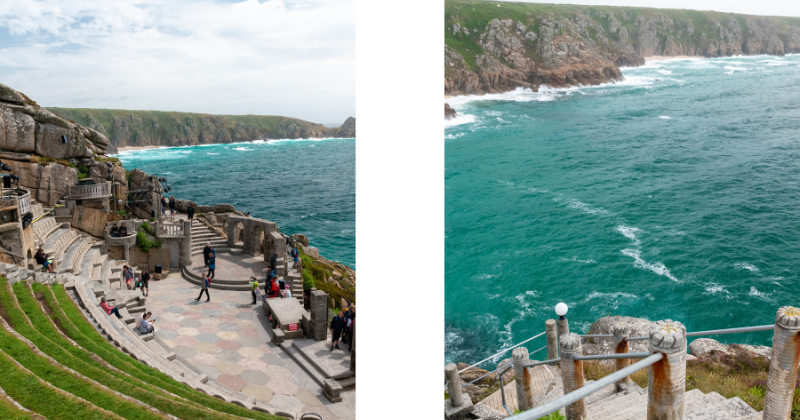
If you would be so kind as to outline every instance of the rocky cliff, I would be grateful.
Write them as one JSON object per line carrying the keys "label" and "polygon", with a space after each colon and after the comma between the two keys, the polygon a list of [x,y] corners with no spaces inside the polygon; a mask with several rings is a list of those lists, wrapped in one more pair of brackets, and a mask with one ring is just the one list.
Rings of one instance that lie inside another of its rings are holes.
{"label": "rocky cliff", "polygon": [[12,173],[19,176],[19,185],[31,191],[33,199],[52,206],[66,193],[68,186],[76,184],[79,177],[84,178],[93,178],[103,182],[110,177],[120,182],[125,182],[125,173],[119,162],[104,156],[110,144],[109,139],[103,134],[95,130],[64,119],[40,106],[23,94],[5,85],[0,84],[0,153],[0,159],[13,169]]}
{"label": "rocky cliff", "polygon": [[177,112],[94,109],[59,108],[50,108],[51,111],[65,119],[77,122],[106,136],[110,141],[113,153],[115,147],[134,146],[176,146],[215,143],[226,143],[266,139],[324,138],[326,137],[355,138],[355,118],[350,117],[339,128],[330,128],[314,123],[290,117],[246,115],[241,116],[227,115],[217,115]]}
{"label": "rocky cliff", "polygon": [[655,55],[673,56],[682,55],[707,57],[768,54],[773,55],[800,52],[800,18],[764,17],[706,11],[620,7],[494,2],[471,0],[447,0],[445,7],[445,95],[497,93],[522,87],[536,90],[540,85],[559,86],[602,83],[622,79],[619,67],[643,65],[645,57]]}

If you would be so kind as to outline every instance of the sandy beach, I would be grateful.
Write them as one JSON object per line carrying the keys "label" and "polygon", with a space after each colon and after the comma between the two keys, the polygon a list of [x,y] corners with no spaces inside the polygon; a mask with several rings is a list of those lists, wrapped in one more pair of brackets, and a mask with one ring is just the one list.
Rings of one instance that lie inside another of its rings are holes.
{"label": "sandy beach", "polygon": [[120,147],[118,148],[119,152],[146,149],[152,149],[162,147],[164,146],[126,146],[124,147]]}
{"label": "sandy beach", "polygon": [[670,60],[677,59],[698,58],[696,57],[681,55],[679,56],[652,56],[644,57],[646,63],[649,62],[653,61],[657,61]]}

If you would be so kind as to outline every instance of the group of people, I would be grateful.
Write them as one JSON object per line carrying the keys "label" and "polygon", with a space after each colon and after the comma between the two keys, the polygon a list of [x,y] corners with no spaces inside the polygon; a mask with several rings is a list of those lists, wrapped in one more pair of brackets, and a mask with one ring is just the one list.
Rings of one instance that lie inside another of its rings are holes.
{"label": "group of people", "polygon": [[[162,216],[166,216],[166,211],[168,207],[170,214],[170,220],[174,220],[176,209],[176,201],[174,196],[171,196],[168,201],[163,195],[160,200],[161,208],[161,212]],[[192,215],[193,217],[194,210],[192,207]],[[190,219],[191,221],[191,216]]]}
{"label": "group of people", "polygon": [[135,281],[134,276],[133,270],[126,265],[124,265],[122,274],[128,290],[134,290],[139,287],[143,296],[147,297],[149,294],[149,281],[151,278],[151,276],[147,269],[143,270],[141,277],[138,281]]}
{"label": "group of people", "polygon": [[123,223],[116,223],[118,224],[112,226],[110,230],[110,236],[113,237],[124,237],[128,236],[127,226]]}
{"label": "group of people", "polygon": [[355,328],[355,305],[352,303],[348,309],[340,310],[338,314],[330,323],[329,327],[332,335],[331,350],[340,349],[339,344],[340,338],[345,343],[349,343],[349,350],[352,351],[352,345]]}
{"label": "group of people", "polygon": [[[136,321],[136,327],[141,334],[146,334],[154,332],[154,327],[155,319],[151,320],[152,312],[149,311],[143,314],[142,318]],[[122,317],[117,307],[108,304],[105,297],[102,296],[100,306],[109,316],[113,314],[118,318],[121,319]]]}
{"label": "group of people", "polygon": [[[275,275],[275,272],[270,268],[267,272],[264,288],[264,293],[267,298],[274,298],[278,297],[283,298],[291,298],[292,296],[291,291],[283,279]],[[260,293],[259,288],[259,283],[255,276],[251,276],[249,283],[251,287],[251,293],[253,300],[253,304],[257,304],[257,297]]]}

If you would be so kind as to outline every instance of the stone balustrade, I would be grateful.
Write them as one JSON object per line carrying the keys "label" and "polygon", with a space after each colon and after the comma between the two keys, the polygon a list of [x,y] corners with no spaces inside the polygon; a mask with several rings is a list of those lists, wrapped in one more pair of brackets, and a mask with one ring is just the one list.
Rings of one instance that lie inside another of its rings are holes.
{"label": "stone balustrade", "polygon": [[105,182],[98,184],[93,184],[73,185],[68,187],[68,198],[73,199],[85,199],[109,197],[111,196],[111,182]]}
{"label": "stone balustrade", "polygon": [[181,237],[186,236],[184,229],[184,223],[180,223],[174,224],[166,222],[162,222],[157,224],[157,230],[156,232],[159,237],[165,236],[176,237]]}

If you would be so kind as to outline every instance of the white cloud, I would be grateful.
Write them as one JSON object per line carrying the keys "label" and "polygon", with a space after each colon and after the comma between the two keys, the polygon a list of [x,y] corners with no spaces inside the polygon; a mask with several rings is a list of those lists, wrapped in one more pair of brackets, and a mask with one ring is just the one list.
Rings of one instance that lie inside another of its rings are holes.
{"label": "white cloud", "polygon": [[342,121],[355,113],[355,0],[322,0],[297,6],[280,0],[229,2],[214,1],[94,0],[57,0],[17,1],[0,1],[0,82],[18,89],[45,106],[172,110],[227,114],[257,114],[286,115],[325,123]]}

